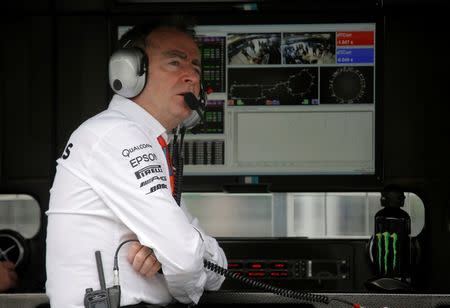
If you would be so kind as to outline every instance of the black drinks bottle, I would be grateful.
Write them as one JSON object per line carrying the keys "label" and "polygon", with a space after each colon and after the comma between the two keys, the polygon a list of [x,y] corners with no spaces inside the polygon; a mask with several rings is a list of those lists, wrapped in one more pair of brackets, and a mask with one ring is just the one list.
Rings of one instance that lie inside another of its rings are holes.
{"label": "black drinks bottle", "polygon": [[386,277],[395,278],[403,280],[410,276],[411,253],[411,244],[410,240],[411,226],[410,215],[400,208],[404,205],[405,196],[402,191],[388,190],[381,193],[381,204],[383,208],[375,214],[375,232],[373,240],[372,254],[376,268],[376,273],[378,277]]}

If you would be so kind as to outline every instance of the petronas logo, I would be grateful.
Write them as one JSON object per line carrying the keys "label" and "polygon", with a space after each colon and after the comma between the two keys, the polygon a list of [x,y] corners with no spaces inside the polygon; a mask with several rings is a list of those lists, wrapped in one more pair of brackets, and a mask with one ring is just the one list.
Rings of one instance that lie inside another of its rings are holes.
{"label": "petronas logo", "polygon": [[379,268],[379,272],[382,273],[387,274],[388,272],[389,257],[392,256],[392,270],[395,271],[397,267],[398,253],[398,234],[396,233],[383,232],[383,233],[375,233],[377,245],[377,255]]}

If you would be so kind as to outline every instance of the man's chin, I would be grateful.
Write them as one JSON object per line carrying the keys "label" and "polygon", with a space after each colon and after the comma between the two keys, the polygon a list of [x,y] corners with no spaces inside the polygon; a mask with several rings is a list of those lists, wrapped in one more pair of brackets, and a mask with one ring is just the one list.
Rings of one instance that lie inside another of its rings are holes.
{"label": "man's chin", "polygon": [[180,112],[178,116],[179,120],[180,118],[180,123],[186,120],[191,116],[194,111],[189,109],[185,109],[185,110],[182,111],[184,112]]}

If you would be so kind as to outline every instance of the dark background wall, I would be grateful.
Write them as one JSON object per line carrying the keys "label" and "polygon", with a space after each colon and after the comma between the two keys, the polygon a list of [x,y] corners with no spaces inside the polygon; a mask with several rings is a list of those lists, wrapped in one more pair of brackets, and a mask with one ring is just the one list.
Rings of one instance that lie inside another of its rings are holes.
{"label": "dark background wall", "polygon": [[[447,292],[450,284],[450,251],[445,248],[450,241],[450,163],[448,119],[449,109],[448,91],[450,82],[449,71],[450,54],[446,42],[450,28],[446,15],[449,11],[446,1],[427,1],[385,0],[383,6],[374,1],[301,1],[300,5],[292,1],[266,1],[260,3],[260,11],[252,13],[237,11],[228,3],[171,4],[142,6],[119,4],[109,0],[81,1],[70,0],[58,1],[44,0],[24,1],[0,5],[3,34],[0,52],[0,193],[27,193],[38,199],[43,214],[48,207],[49,192],[55,169],[55,160],[60,155],[71,132],[84,120],[107,107],[110,95],[107,82],[107,62],[112,48],[111,33],[115,19],[125,17],[131,20],[137,15],[146,16],[179,12],[197,15],[206,22],[218,16],[228,16],[269,20],[294,12],[317,17],[345,14],[361,17],[377,14],[384,20],[380,99],[382,106],[382,169],[379,181],[362,185],[358,179],[345,179],[345,185],[340,185],[334,180],[326,177],[315,181],[301,180],[288,190],[307,191],[349,190],[379,190],[386,184],[396,184],[421,197],[426,207],[426,225],[421,237],[423,261],[416,280],[418,288],[425,292]],[[26,291],[42,291],[44,286],[45,214],[42,230],[31,242],[33,254],[32,262],[26,272],[22,288]],[[195,179],[187,179],[187,186],[197,184]],[[222,179],[212,181],[220,186]],[[239,182],[237,177],[226,181]]]}

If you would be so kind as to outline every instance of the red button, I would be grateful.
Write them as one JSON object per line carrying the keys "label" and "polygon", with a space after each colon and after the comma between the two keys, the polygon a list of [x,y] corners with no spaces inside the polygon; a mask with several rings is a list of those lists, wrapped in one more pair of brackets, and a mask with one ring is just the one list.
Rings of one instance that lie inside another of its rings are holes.
{"label": "red button", "polygon": [[248,267],[252,269],[259,269],[264,268],[264,264],[262,263],[252,263],[248,264]]}
{"label": "red button", "polygon": [[288,268],[288,264],[284,262],[275,262],[277,263],[272,263],[271,266],[271,268],[278,269],[284,269]]}
{"label": "red button", "polygon": [[270,275],[272,277],[287,277],[289,276],[289,272],[285,271],[273,271],[275,272],[271,272]]}
{"label": "red button", "polygon": [[250,277],[259,277],[257,278],[265,277],[265,272],[261,271],[255,271],[253,272],[249,272],[246,274]]}

